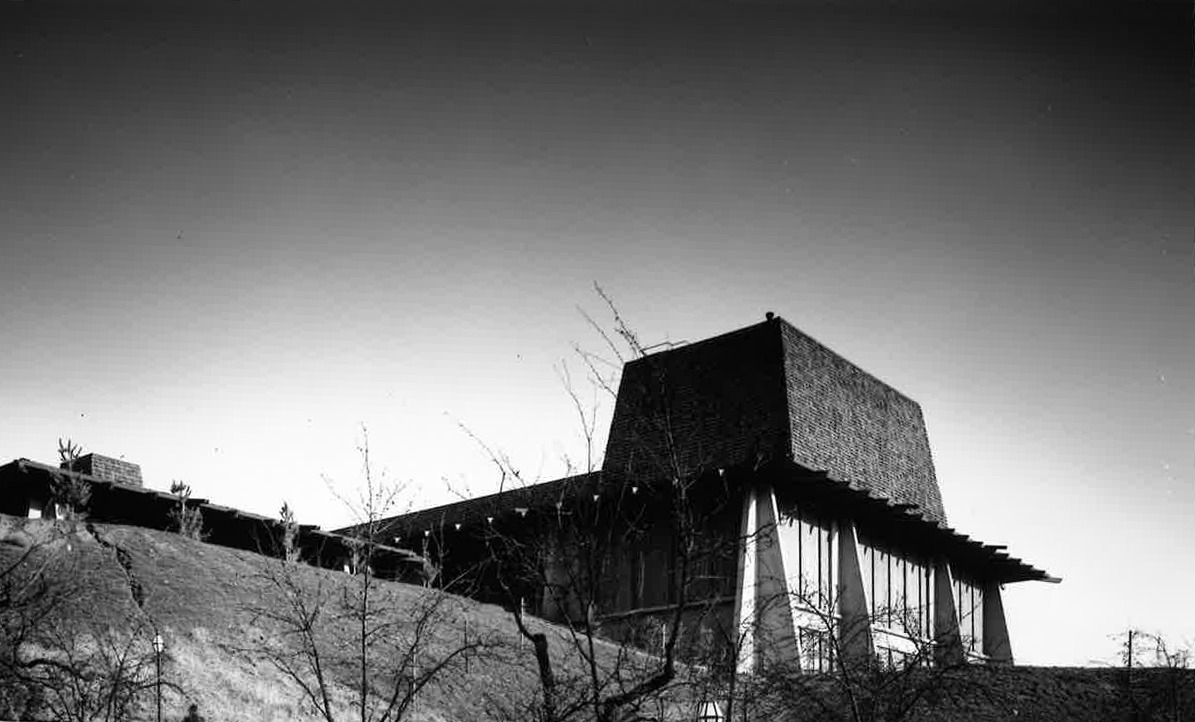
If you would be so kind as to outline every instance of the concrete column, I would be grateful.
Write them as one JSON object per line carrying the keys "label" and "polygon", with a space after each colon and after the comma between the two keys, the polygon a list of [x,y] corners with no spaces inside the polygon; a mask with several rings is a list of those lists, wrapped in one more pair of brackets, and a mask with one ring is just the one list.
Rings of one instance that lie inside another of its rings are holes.
{"label": "concrete column", "polygon": [[777,502],[771,486],[750,489],[744,497],[740,528],[740,543],[735,611],[735,629],[739,637],[737,669],[741,672],[750,672],[762,665],[771,663],[798,664],[799,653],[791,609],[791,603],[787,579],[785,557],[776,525],[778,518]]}
{"label": "concrete column", "polygon": [[841,649],[847,663],[861,663],[871,658],[874,653],[874,645],[871,625],[869,591],[863,583],[861,556],[855,523],[849,520],[839,520],[837,533],[839,562],[838,571],[838,610],[841,621],[839,633]]}
{"label": "concrete column", "polygon": [[773,489],[769,486],[761,489],[756,499],[757,545],[755,605],[756,615],[756,637],[755,652],[757,664],[776,664],[799,665],[799,651],[793,620],[784,551],[777,526],[779,520],[778,505]]}
{"label": "concrete column", "polygon": [[965,655],[960,634],[958,613],[955,602],[953,575],[949,565],[944,559],[937,559],[934,564],[934,662],[938,665],[948,665],[959,664],[965,661]]}
{"label": "concrete column", "polygon": [[734,641],[738,644],[736,666],[738,672],[750,672],[754,667],[755,588],[757,545],[755,534],[756,526],[756,491],[751,487],[744,496],[738,541],[739,553],[737,568],[736,597],[734,611],[734,633],[738,636]]}
{"label": "concrete column", "polygon": [[983,651],[991,664],[1013,665],[1014,661],[1002,600],[1001,585],[996,582],[986,582],[983,589]]}

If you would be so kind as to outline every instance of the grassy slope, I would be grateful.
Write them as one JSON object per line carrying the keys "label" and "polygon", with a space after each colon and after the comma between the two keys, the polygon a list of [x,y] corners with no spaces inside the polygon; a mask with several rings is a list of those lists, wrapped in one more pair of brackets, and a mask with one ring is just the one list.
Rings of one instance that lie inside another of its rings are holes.
{"label": "grassy slope", "polygon": [[[180,719],[189,700],[198,702],[208,719],[229,722],[236,720],[287,720],[310,716],[299,703],[299,692],[269,664],[251,662],[241,651],[272,630],[253,623],[252,606],[273,602],[257,579],[264,565],[278,562],[253,554],[188,540],[175,535],[131,527],[98,524],[93,527],[100,538],[124,550],[130,571],[143,592],[143,608],[135,604],[128,577],[112,546],[105,547],[84,528],[53,544],[58,551],[68,546],[72,572],[86,590],[75,613],[90,623],[128,627],[132,619],[152,620],[165,637],[164,676],[184,689],[184,698],[167,692],[164,715]],[[449,677],[425,690],[415,710],[414,719],[488,720],[494,697],[530,699],[535,690],[534,663],[528,647],[520,647],[510,618],[498,608],[452,597],[453,629],[462,629],[459,613],[468,617],[471,635],[487,635],[504,646],[487,655],[485,664],[472,660],[467,679]],[[0,517],[0,556],[15,554],[24,538],[41,538],[49,524]],[[382,583],[382,591],[389,603],[402,606],[426,597],[429,591],[404,584]],[[305,584],[343,584],[348,578],[342,573],[303,567],[298,571]],[[450,647],[432,642],[431,656]],[[348,696],[341,696],[341,707],[348,712]]]}
{"label": "grassy slope", "polygon": [[[184,689],[185,695],[166,694],[165,717],[180,719],[189,700],[198,702],[208,719],[221,722],[301,719],[310,715],[300,703],[298,691],[268,664],[251,662],[241,651],[272,631],[253,622],[252,606],[273,603],[257,580],[265,565],[279,563],[257,555],[192,541],[176,535],[117,525],[94,525],[94,533],[81,529],[54,544],[60,550],[69,545],[68,557],[85,593],[80,595],[78,613],[94,624],[122,626],[137,618],[153,620],[167,641],[163,675]],[[1018,667],[1009,669],[975,669],[978,693],[968,693],[929,716],[933,719],[1005,720],[1089,720],[1122,718],[1123,685],[1119,670]],[[520,644],[509,616],[496,607],[453,598],[447,639],[432,644],[431,654],[446,652],[467,616],[470,634],[487,636],[498,643],[493,652],[471,663],[468,675],[450,676],[431,686],[421,697],[412,719],[435,720],[492,720],[495,700],[532,700],[537,692],[531,648]],[[45,534],[50,524],[0,516],[0,558],[16,553],[20,544]],[[429,590],[402,584],[384,583],[388,603],[403,608],[426,598]],[[344,584],[349,578],[340,573],[303,567],[300,573],[305,584]],[[121,548],[134,584],[118,560],[115,548]],[[136,605],[131,588],[140,585],[144,605]],[[340,697],[342,709],[348,712],[348,696]]]}

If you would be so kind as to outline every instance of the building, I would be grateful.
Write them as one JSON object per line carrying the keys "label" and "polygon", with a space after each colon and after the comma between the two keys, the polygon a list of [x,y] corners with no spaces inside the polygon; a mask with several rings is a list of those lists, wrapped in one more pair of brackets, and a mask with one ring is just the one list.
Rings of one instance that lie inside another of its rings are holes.
{"label": "building", "polygon": [[1059,581],[995,546],[984,544],[948,527],[920,406],[771,313],[763,323],[630,361],[624,366],[602,467],[592,472],[395,517],[384,526],[388,540],[415,547],[440,564],[440,579],[482,599],[521,606],[529,612],[557,621],[585,616],[608,636],[652,647],[653,631],[677,614],[688,644],[715,642],[735,655],[740,670],[772,660],[796,662],[804,669],[826,669],[836,654],[912,660],[930,650],[936,663],[970,660],[1009,664],[1014,660],[1002,603],[1002,586],[1016,581]]}
{"label": "building", "polygon": [[[79,458],[68,468],[66,463],[56,467],[22,458],[0,466],[0,514],[40,519],[60,519],[65,516],[60,504],[55,503],[53,489],[55,482],[68,477],[85,484],[90,492],[86,521],[121,524],[165,531],[172,530],[172,516],[182,500],[178,495],[148,488],[143,483],[139,465],[93,453]],[[280,520],[216,504],[206,499],[190,498],[185,503],[202,514],[204,542],[274,556],[280,556],[283,527]],[[314,565],[337,570],[352,571],[355,541],[344,535],[321,530],[317,525],[298,525],[295,542],[300,559]],[[423,559],[411,551],[380,545],[374,555],[375,572],[380,576],[413,581],[422,580],[424,574]]]}

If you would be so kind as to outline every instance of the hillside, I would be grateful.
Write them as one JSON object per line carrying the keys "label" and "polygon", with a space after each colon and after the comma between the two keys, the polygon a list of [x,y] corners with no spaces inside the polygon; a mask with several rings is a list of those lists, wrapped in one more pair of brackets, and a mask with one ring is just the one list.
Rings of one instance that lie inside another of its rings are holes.
{"label": "hillside", "polygon": [[[269,664],[252,658],[252,650],[277,631],[254,616],[262,610],[282,612],[282,600],[271,597],[261,577],[263,570],[280,562],[253,554],[202,543],[166,533],[125,526],[97,524],[77,527],[72,533],[48,544],[46,550],[58,554],[54,573],[66,583],[76,582],[80,591],[68,615],[88,629],[100,627],[128,629],[140,619],[159,629],[165,641],[163,677],[182,691],[165,690],[164,716],[181,719],[187,703],[197,701],[208,720],[285,720],[309,717],[293,684]],[[448,653],[458,642],[448,630],[468,628],[471,636],[488,640],[484,663],[475,657],[467,674],[445,674],[421,693],[411,719],[490,720],[496,703],[504,699],[530,699],[535,690],[535,669],[530,650],[522,648],[508,615],[498,608],[450,596],[443,608],[446,623],[422,652],[428,659]],[[46,539],[51,524],[0,516],[0,554],[9,559],[33,541]],[[420,587],[386,582],[379,585],[387,605],[414,607],[434,593]],[[321,585],[334,591],[349,578],[341,573],[298,565],[297,578],[312,591]],[[338,702],[347,710],[348,696]],[[152,631],[142,641],[148,646]]]}
{"label": "hillside", "polygon": [[[277,628],[259,619],[262,611],[281,612],[283,601],[271,593],[261,574],[281,563],[257,555],[185,539],[177,535],[118,525],[78,525],[66,534],[52,524],[0,516],[0,562],[43,539],[56,577],[75,591],[65,613],[72,623],[91,629],[132,630],[140,623],[159,629],[164,638],[163,678],[178,688],[164,691],[164,718],[181,719],[188,701],[197,701],[208,720],[223,722],[304,719],[312,716],[293,683],[253,653],[278,638]],[[467,627],[470,638],[486,640],[485,648],[471,658],[467,671],[459,664],[421,691],[409,720],[463,720],[519,719],[513,711],[519,703],[535,700],[538,691],[532,649],[520,641],[511,618],[499,608],[455,597],[446,597],[439,626],[420,651],[427,660],[442,657],[454,648]],[[922,718],[940,720],[1129,720],[1123,669],[997,668],[976,667],[956,693],[941,695]],[[398,609],[417,609],[437,593],[425,588],[386,582],[380,590],[386,604]],[[296,579],[306,589],[342,590],[350,578],[342,573],[299,566]],[[1138,688],[1161,688],[1174,683],[1188,691],[1195,689],[1195,675],[1164,678],[1159,671],[1135,671]],[[562,635],[544,622],[534,626],[559,641]],[[144,718],[152,718],[151,695],[142,701]],[[334,703],[347,712],[351,700],[343,693]],[[618,650],[612,646],[598,651],[611,661]],[[146,649],[153,631],[134,638]],[[1159,716],[1155,719],[1186,719],[1183,706],[1177,716]],[[579,668],[563,664],[564,674]]]}

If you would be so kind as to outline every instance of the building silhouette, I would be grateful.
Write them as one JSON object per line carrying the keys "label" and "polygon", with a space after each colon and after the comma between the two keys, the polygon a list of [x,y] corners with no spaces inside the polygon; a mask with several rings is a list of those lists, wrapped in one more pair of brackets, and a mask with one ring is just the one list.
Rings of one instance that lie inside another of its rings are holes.
{"label": "building silhouette", "polygon": [[586,473],[390,518],[383,528],[387,541],[417,549],[440,565],[439,583],[555,621],[586,621],[606,635],[651,649],[664,643],[653,630],[666,630],[675,613],[689,649],[721,645],[744,671],[775,660],[823,671],[841,654],[913,661],[930,649],[937,664],[967,660],[1012,664],[1013,654],[1002,602],[1002,585],[1029,580],[1059,581],[997,547],[974,540],[948,526],[920,406],[771,313],[763,323],[632,360],[623,369],[602,466]]}
{"label": "building silhouette", "polygon": [[[51,521],[68,518],[67,510],[54,499],[54,485],[68,478],[87,486],[89,497],[84,521],[135,526],[162,531],[177,531],[173,514],[182,502],[199,514],[202,521],[202,541],[269,556],[284,556],[281,540],[285,533],[284,524],[277,519],[218,504],[203,498],[183,498],[176,494],[144,486],[139,465],[92,452],[69,463],[64,462],[57,467],[22,458],[0,465],[0,514]],[[321,529],[313,524],[295,524],[294,545],[298,560],[312,565],[336,570],[353,571],[358,545],[354,539]],[[373,551],[373,568],[380,577],[419,582],[423,577],[423,559],[408,550],[378,544]]]}

